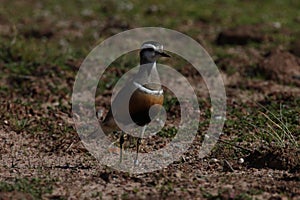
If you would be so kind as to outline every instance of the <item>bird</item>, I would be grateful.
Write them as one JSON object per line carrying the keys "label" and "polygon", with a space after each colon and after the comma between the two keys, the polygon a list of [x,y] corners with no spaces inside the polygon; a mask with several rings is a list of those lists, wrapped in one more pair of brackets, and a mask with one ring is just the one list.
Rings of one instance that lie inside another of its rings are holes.
{"label": "bird", "polygon": [[[134,161],[134,165],[138,165],[139,161],[138,160],[139,147],[147,126],[151,121],[150,110],[151,108],[151,115],[154,116],[158,114],[164,101],[164,95],[162,87],[159,81],[159,76],[156,65],[158,59],[162,57],[171,57],[163,49],[163,45],[155,41],[147,41],[142,44],[139,53],[140,61],[139,70],[133,77],[125,83],[124,87],[119,90],[112,102],[112,106],[101,124],[105,133],[110,132],[120,131],[120,129],[116,122],[126,125],[134,124],[142,127],[140,136],[137,140],[136,149],[136,156]],[[120,158],[119,162],[121,163],[122,159],[124,139],[124,133],[122,130],[119,138]],[[129,99],[129,105],[124,105],[124,99]],[[130,117],[128,117],[128,112],[129,110]]]}

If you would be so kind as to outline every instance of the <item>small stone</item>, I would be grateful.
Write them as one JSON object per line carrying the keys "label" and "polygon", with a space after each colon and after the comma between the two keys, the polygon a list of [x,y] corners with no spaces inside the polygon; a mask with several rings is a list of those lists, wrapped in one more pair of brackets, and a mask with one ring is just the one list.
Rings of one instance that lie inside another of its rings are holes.
{"label": "small stone", "polygon": [[241,164],[244,163],[244,159],[242,158],[241,158],[237,161]]}
{"label": "small stone", "polygon": [[274,28],[279,29],[281,28],[281,23],[279,22],[273,22],[273,24],[272,24]]}
{"label": "small stone", "polygon": [[182,172],[181,171],[177,171],[175,174],[177,178],[181,178],[182,174]]}

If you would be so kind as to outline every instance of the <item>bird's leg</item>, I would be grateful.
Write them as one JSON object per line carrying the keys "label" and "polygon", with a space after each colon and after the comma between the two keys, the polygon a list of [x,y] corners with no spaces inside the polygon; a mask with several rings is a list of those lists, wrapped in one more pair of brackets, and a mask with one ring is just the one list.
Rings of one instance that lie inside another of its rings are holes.
{"label": "bird's leg", "polygon": [[120,162],[119,160],[120,164],[122,162],[123,152],[124,137],[124,133],[125,132],[121,131],[120,139],[119,144],[120,142]]}
{"label": "bird's leg", "polygon": [[138,165],[138,160],[139,146],[143,137],[146,127],[147,126],[143,126],[140,136],[137,141],[136,156],[136,160],[135,158],[134,164],[135,166]]}

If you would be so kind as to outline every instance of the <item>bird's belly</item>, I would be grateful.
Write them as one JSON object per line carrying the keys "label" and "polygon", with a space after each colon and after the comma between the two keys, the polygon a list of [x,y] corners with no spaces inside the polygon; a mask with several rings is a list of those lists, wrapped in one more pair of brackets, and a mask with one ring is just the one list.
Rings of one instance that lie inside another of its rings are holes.
{"label": "bird's belly", "polygon": [[160,106],[155,107],[156,104],[161,105],[163,104],[163,99],[164,99],[163,95],[154,95],[145,93],[138,90],[136,90],[132,95],[130,99],[129,106],[129,112],[133,121],[137,124],[141,126],[143,126],[151,121],[151,119],[149,115],[149,111],[152,106],[153,110],[151,108],[151,115],[155,116],[156,115],[157,115],[160,110]]}

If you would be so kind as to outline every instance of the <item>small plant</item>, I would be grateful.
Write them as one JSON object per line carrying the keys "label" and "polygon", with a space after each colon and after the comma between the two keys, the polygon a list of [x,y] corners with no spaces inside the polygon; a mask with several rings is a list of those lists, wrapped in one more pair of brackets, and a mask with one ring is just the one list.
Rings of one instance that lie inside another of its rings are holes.
{"label": "small plant", "polygon": [[164,101],[164,105],[163,105],[166,111],[170,111],[170,110],[172,107],[173,106],[179,105],[179,102],[177,98],[172,96],[166,97],[166,100]]}
{"label": "small plant", "polygon": [[18,133],[25,129],[29,124],[31,122],[27,119],[25,118],[23,119],[19,119],[21,120],[16,119],[14,120],[12,126],[11,126],[14,131]]}
{"label": "small plant", "polygon": [[163,137],[172,138],[177,134],[177,130],[176,127],[172,127],[170,128],[163,128],[158,134],[158,136]]}
{"label": "small plant", "polygon": [[293,147],[298,148],[299,144],[295,138],[291,130],[290,129],[290,125],[286,120],[285,122],[282,109],[282,105],[280,105],[280,107],[279,114],[274,112],[273,112],[262,105],[260,105],[265,111],[266,112],[259,111],[259,112],[265,119],[266,120],[264,129],[263,127],[262,129],[262,133],[261,131],[260,136],[264,141],[266,141],[270,144],[274,144],[279,147],[284,148],[289,147]]}

